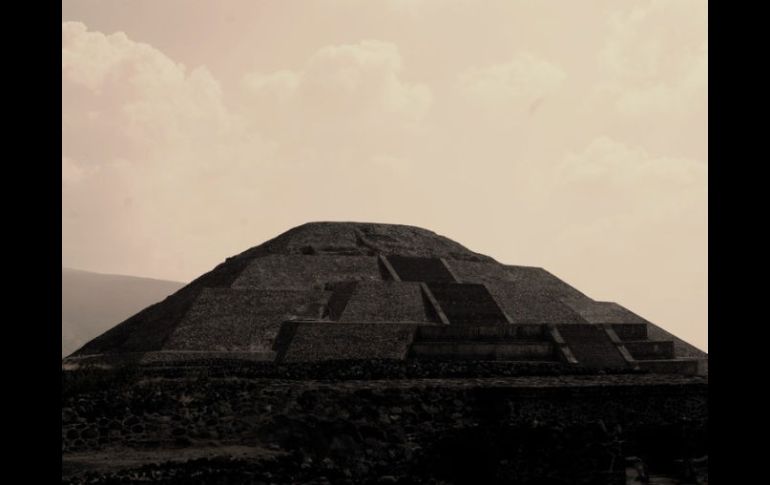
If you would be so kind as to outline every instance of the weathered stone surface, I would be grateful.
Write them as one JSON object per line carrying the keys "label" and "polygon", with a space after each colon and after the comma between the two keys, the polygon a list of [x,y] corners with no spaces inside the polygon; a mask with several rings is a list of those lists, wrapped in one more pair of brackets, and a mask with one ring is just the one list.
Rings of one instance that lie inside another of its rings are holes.
{"label": "weathered stone surface", "polygon": [[344,281],[379,281],[383,280],[376,256],[340,255],[271,255],[257,259],[247,266],[232,286],[237,289],[322,289],[326,284]]}
{"label": "weathered stone surface", "polygon": [[[615,303],[596,302],[542,268],[500,264],[429,230],[408,226],[384,224],[320,222],[297,227],[229,259],[163,301],[140,312],[84,346],[63,362],[63,366],[140,364],[149,366],[204,365],[233,361],[252,362],[279,359],[290,361],[369,359],[402,359],[436,353],[437,347],[457,349],[448,353],[437,352],[444,357],[471,360],[500,359],[514,362],[531,356],[535,360],[559,359],[577,364],[590,353],[573,351],[554,334],[545,331],[538,342],[520,342],[511,337],[483,342],[461,340],[432,344],[422,342],[411,352],[415,324],[439,326],[530,325],[646,325],[647,334],[632,342],[628,337],[638,329],[623,327],[605,351],[621,352],[630,367],[635,364],[620,340],[626,341],[650,370],[690,369],[689,363],[666,362],[688,357],[701,359],[696,368],[707,370],[707,355]],[[599,361],[617,369],[617,358],[592,359],[594,368]],[[286,326],[286,322],[305,322],[300,326]],[[660,346],[648,345],[647,340],[661,341]],[[674,355],[667,351],[673,341]]]}
{"label": "weathered stone surface", "polygon": [[337,359],[405,359],[414,337],[416,326],[405,324],[364,324],[342,323],[331,325],[327,324],[299,323],[283,358],[284,362],[307,362]]}
{"label": "weathered stone surface", "polygon": [[[151,478],[162,483],[251,483],[269,473],[275,483],[312,483],[323,475],[332,483],[374,483],[389,475],[399,483],[430,483],[430,479],[456,483],[509,483],[514,476],[519,483],[595,483],[596,473],[611,466],[605,446],[615,439],[622,440],[625,454],[638,454],[646,449],[657,449],[657,455],[645,455],[653,466],[676,459],[680,450],[690,447],[695,455],[704,453],[707,418],[707,379],[696,377],[645,375],[581,376],[539,376],[500,378],[352,380],[344,382],[228,377],[202,379],[194,375],[160,378],[138,373],[132,378],[93,381],[75,390],[76,376],[68,376],[62,403],[64,467],[88,456],[135,456],[113,471],[88,473],[74,469],[65,477],[64,483],[130,483]],[[96,423],[103,418],[138,425],[145,429],[128,438],[113,434],[98,440],[77,438],[78,416]],[[171,458],[178,453],[210,450],[206,459]],[[82,400],[102,403],[98,408],[86,409],[78,403]],[[651,436],[666,442],[649,445]],[[206,433],[199,433],[197,423],[205,424]],[[234,454],[234,450],[250,450],[245,454]]]}
{"label": "weathered stone surface", "polygon": [[521,282],[496,282],[487,284],[489,291],[515,324],[524,324],[545,323],[550,324],[573,323],[587,323],[585,319],[578,313],[560,301],[557,295],[560,293],[550,293],[547,289],[540,286],[531,287]]}
{"label": "weathered stone surface", "polygon": [[271,350],[273,342],[282,322],[301,316],[307,311],[307,304],[312,302],[322,304],[329,298],[330,293],[319,290],[249,290],[222,288],[205,288],[195,300],[164,345],[164,350],[220,351],[233,351],[266,352]]}
{"label": "weathered stone surface", "polygon": [[359,322],[405,322],[438,323],[423,295],[419,283],[409,282],[385,281],[381,282],[363,282],[356,284],[352,294],[345,307],[339,319],[340,322],[354,323]]}

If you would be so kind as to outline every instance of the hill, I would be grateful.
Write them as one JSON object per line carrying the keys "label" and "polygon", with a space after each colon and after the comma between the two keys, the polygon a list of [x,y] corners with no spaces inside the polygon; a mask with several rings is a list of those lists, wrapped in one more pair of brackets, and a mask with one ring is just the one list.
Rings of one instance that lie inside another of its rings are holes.
{"label": "hill", "polygon": [[179,282],[121,275],[103,274],[67,268],[62,268],[62,357],[68,355],[93,338],[151,304],[159,301],[185,285]]}

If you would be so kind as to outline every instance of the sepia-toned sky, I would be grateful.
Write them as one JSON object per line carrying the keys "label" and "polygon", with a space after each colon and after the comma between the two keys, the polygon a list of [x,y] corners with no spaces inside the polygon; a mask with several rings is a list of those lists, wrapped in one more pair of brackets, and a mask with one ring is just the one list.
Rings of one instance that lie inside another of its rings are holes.
{"label": "sepia-toned sky", "polygon": [[708,49],[706,0],[315,0],[63,0],[62,9],[62,265],[94,271],[188,281],[233,255],[307,221],[332,220],[401,223],[426,227],[507,264],[541,266],[598,300],[616,301],[707,351]]}

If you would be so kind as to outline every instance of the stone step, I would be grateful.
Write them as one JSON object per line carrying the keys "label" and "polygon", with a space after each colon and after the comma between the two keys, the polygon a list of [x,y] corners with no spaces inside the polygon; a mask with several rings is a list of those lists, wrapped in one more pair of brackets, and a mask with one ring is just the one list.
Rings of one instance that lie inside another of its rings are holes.
{"label": "stone step", "polygon": [[453,342],[415,342],[412,346],[410,355],[414,358],[423,359],[477,360],[533,361],[557,361],[552,342],[525,341],[491,342],[465,341],[455,341]]}
{"label": "stone step", "polygon": [[332,320],[339,320],[352,296],[356,289],[357,282],[354,281],[350,282],[339,282],[335,284],[327,284],[325,289],[333,292],[327,303],[327,309],[328,317]]}
{"label": "stone step", "polygon": [[626,341],[636,341],[648,339],[647,326],[645,323],[624,323],[622,324],[612,324],[612,328],[621,340]]}
{"label": "stone step", "polygon": [[623,344],[635,360],[656,360],[675,359],[674,341],[636,340],[633,341],[624,341]]}
{"label": "stone step", "polygon": [[339,246],[323,246],[307,245],[300,248],[300,253],[307,255],[360,255],[364,254],[359,247]]}
{"label": "stone step", "polygon": [[454,341],[459,340],[482,341],[529,340],[548,340],[546,325],[532,324],[524,324],[512,325],[506,324],[504,325],[488,325],[484,326],[460,325],[422,326],[418,327],[415,337],[415,341]]}
{"label": "stone step", "polygon": [[591,368],[617,368],[626,367],[627,363],[617,346],[613,342],[603,328],[592,324],[563,324],[557,326],[559,333],[579,364]]}
{"label": "stone step", "polygon": [[402,281],[423,282],[454,282],[455,278],[440,259],[436,258],[428,258],[391,255],[387,256],[387,260]]}
{"label": "stone step", "polygon": [[430,283],[428,286],[451,324],[469,325],[496,324],[508,324],[508,320],[492,296],[484,285],[480,284],[440,283]]}
{"label": "stone step", "polygon": [[667,359],[645,360],[641,360],[637,362],[639,367],[652,373],[661,374],[673,374],[696,375],[701,374],[702,365],[699,361],[706,359],[688,358],[681,358],[679,359]]}

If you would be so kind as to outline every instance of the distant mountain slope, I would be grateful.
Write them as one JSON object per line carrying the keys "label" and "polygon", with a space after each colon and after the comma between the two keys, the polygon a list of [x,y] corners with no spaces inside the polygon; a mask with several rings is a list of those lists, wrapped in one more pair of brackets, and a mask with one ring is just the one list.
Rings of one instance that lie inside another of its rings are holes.
{"label": "distant mountain slope", "polygon": [[62,268],[62,357],[68,355],[90,340],[148,306],[162,300],[182,287],[185,283],[131,276],[102,274],[66,268]]}

